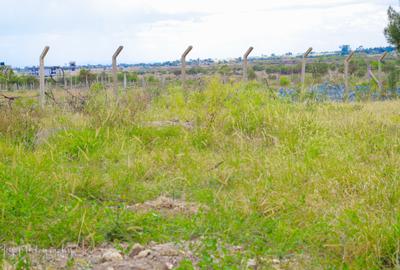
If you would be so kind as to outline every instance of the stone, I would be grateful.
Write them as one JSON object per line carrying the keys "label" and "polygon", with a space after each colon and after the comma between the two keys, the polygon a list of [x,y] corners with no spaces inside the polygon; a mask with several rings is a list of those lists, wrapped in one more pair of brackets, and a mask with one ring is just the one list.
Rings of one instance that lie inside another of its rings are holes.
{"label": "stone", "polygon": [[143,246],[139,244],[135,244],[132,248],[131,252],[129,256],[130,257],[132,258],[133,257],[137,256],[140,252],[144,250],[144,247]]}
{"label": "stone", "polygon": [[67,249],[78,249],[79,247],[77,244],[73,243],[69,243],[64,247]]}
{"label": "stone", "polygon": [[103,262],[111,262],[122,261],[123,259],[122,255],[116,250],[114,249],[109,249],[103,254],[102,259]]}
{"label": "stone", "polygon": [[147,250],[144,250],[140,252],[139,253],[137,256],[134,257],[137,259],[145,258],[151,255],[152,253],[153,252],[149,249],[145,249]]}
{"label": "stone", "polygon": [[273,259],[272,260],[272,264],[280,264],[281,262],[279,259],[275,258]]}
{"label": "stone", "polygon": [[173,257],[179,256],[179,252],[176,247],[172,244],[170,243],[166,243],[168,244],[157,245],[153,247],[153,250],[157,252],[160,256],[164,256]]}
{"label": "stone", "polygon": [[252,269],[257,269],[257,261],[255,259],[252,259],[248,260],[247,264],[247,268]]}
{"label": "stone", "polygon": [[168,270],[170,270],[174,268],[174,265],[172,263],[168,262],[165,264],[165,265]]}

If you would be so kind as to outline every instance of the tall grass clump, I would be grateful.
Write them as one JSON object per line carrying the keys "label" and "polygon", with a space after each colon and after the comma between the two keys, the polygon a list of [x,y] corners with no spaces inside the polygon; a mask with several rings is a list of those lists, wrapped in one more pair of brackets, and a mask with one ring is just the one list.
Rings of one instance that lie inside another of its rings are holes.
{"label": "tall grass clump", "polygon": [[0,120],[0,135],[5,139],[10,140],[14,142],[20,143],[24,146],[28,148],[33,146],[36,133],[39,127],[39,123],[40,119],[42,113],[30,102],[25,102],[17,100],[12,107],[8,106],[1,109]]}

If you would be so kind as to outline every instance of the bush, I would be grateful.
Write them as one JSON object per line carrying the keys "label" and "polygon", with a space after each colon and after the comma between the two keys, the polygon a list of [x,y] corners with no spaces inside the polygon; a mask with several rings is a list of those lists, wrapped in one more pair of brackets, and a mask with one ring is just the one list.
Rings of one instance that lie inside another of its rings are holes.
{"label": "bush", "polygon": [[280,82],[280,86],[285,87],[289,85],[290,83],[290,82],[289,78],[285,76],[281,76],[279,82]]}

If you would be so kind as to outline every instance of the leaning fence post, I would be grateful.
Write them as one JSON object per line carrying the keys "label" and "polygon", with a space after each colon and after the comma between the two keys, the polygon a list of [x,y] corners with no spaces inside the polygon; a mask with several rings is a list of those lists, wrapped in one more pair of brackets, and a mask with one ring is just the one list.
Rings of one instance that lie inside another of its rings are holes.
{"label": "leaning fence post", "polygon": [[354,55],[354,53],[356,52],[352,51],[349,56],[347,56],[344,62],[344,66],[345,86],[345,90],[344,97],[345,101],[347,101],[349,93],[349,81],[348,83],[349,64],[351,60]]}
{"label": "leaning fence post", "polygon": [[378,73],[379,79],[382,83],[383,80],[382,65],[383,62],[386,57],[387,57],[388,53],[387,52],[383,52],[385,53],[381,56],[380,57],[378,61]]}
{"label": "leaning fence post", "polygon": [[181,58],[181,76],[182,84],[184,84],[186,80],[186,58],[187,56],[193,48],[193,46],[189,46],[182,55]]}
{"label": "leaning fence post", "polygon": [[381,65],[386,56],[387,56],[387,52],[386,52],[378,58],[378,76],[375,76],[372,71],[370,67],[369,67],[368,71],[368,75],[377,83],[379,90],[380,94],[383,98],[384,94],[383,89],[383,77]]}
{"label": "leaning fence post", "polygon": [[381,96],[383,95],[382,89],[383,87],[382,88],[382,83],[373,73],[370,67],[368,70],[368,72],[369,76],[373,79],[378,86]]}
{"label": "leaning fence post", "polygon": [[304,91],[305,85],[306,66],[306,64],[307,58],[312,51],[313,49],[311,46],[303,55],[302,60],[302,64],[301,77],[302,91]]}
{"label": "leaning fence post", "polygon": [[40,79],[39,98],[39,103],[42,108],[44,108],[45,102],[45,75],[44,60],[50,48],[49,46],[46,46],[42,52],[40,56],[40,68],[39,73]]}
{"label": "leaning fence post", "polygon": [[117,99],[118,96],[118,85],[117,68],[117,58],[119,54],[120,54],[123,49],[123,46],[119,46],[115,53],[114,54],[112,58],[112,68],[113,84],[114,94]]}
{"label": "leaning fence post", "polygon": [[253,47],[249,47],[249,48],[245,53],[243,57],[243,80],[246,81],[248,80],[248,57],[253,50],[254,49]]}

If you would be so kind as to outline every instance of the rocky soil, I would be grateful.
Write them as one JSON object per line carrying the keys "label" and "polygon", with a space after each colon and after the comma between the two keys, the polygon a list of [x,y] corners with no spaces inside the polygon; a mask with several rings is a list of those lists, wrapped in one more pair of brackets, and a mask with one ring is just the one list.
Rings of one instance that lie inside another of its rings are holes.
{"label": "rocky soil", "polygon": [[[25,269],[44,270],[57,269],[80,270],[86,270],[90,269],[99,270],[162,270],[175,269],[184,260],[191,263],[196,269],[200,259],[195,255],[204,247],[202,238],[194,240],[177,243],[158,243],[152,242],[145,246],[138,244],[131,245],[125,244],[119,244],[117,248],[110,244],[105,244],[99,247],[93,248],[85,248],[72,244],[60,249],[39,249],[28,246],[10,247],[3,247],[1,250],[5,259],[2,266],[3,270]],[[207,211],[207,207],[201,205],[167,197],[161,196],[154,200],[129,206],[127,210],[141,212],[156,211],[161,214],[170,216],[181,215],[193,215],[201,211]],[[285,258],[265,258],[249,259],[243,262],[240,269],[273,269],[277,270],[290,269],[306,269],[304,263],[309,261],[307,257],[301,256],[289,256]],[[220,249],[228,250],[228,254],[232,255],[245,252],[244,248],[240,246],[228,246],[218,243]],[[267,268],[261,266],[269,265]]]}
{"label": "rocky soil", "polygon": [[189,250],[187,245],[183,244],[174,244],[172,243],[160,244],[153,243],[147,246],[143,246],[138,243],[131,247],[125,246],[126,250],[117,249],[111,246],[106,245],[93,249],[85,249],[74,245],[70,245],[62,249],[35,249],[28,246],[3,249],[8,260],[4,261],[3,270],[9,270],[16,269],[18,262],[21,264],[21,260],[26,260],[25,264],[30,265],[30,269],[44,270],[45,269],[72,269],[81,270],[85,269],[104,270],[123,270],[127,269],[138,270],[147,270],[154,269],[165,270],[172,269],[178,266],[183,259],[189,260],[196,264],[196,258]]}

